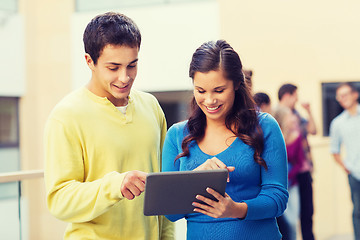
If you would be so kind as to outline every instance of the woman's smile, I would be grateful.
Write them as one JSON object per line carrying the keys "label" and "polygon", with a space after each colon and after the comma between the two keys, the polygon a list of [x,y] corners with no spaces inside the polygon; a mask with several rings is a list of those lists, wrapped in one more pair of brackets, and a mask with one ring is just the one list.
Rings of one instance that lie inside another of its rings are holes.
{"label": "woman's smile", "polygon": [[219,105],[217,106],[212,106],[214,107],[206,106],[205,106],[208,111],[209,112],[214,113],[219,111],[222,106],[223,105]]}

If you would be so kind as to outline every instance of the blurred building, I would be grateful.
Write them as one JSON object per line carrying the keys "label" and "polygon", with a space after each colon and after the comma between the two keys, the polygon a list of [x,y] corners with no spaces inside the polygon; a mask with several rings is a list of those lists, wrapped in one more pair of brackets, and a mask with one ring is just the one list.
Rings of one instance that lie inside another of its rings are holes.
{"label": "blurred building", "polygon": [[[199,45],[207,40],[226,39],[238,52],[245,68],[253,70],[252,83],[253,92],[263,91],[269,94],[273,104],[277,104],[277,90],[285,82],[297,84],[300,101],[309,101],[319,130],[318,135],[310,138],[314,161],[315,233],[318,239],[329,239],[333,236],[350,235],[352,230],[350,195],[346,177],[329,154],[328,123],[341,110],[334,100],[334,87],[337,82],[350,81],[360,81],[360,34],[358,30],[360,26],[360,2],[354,0],[343,2],[319,0],[290,1],[272,0],[247,1],[241,0],[120,0],[1,0],[0,8],[0,174],[17,171],[43,170],[43,128],[49,112],[60,99],[71,91],[84,85],[91,77],[85,61],[81,35],[86,25],[96,14],[111,10],[121,12],[129,16],[139,25],[143,38],[139,59],[139,72],[134,87],[155,94],[165,112],[169,125],[187,117],[187,105],[192,96],[191,81],[188,76],[188,68],[192,54]],[[56,219],[47,212],[43,177],[19,181],[0,183],[0,239],[61,239],[66,224]]]}

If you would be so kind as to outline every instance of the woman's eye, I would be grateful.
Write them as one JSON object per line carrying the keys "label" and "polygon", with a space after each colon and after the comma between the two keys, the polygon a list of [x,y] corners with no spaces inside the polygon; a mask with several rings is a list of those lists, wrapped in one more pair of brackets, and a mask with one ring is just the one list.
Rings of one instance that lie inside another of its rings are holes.
{"label": "woman's eye", "polygon": [[214,91],[217,93],[221,93],[225,90],[218,90]]}
{"label": "woman's eye", "polygon": [[117,71],[118,69],[118,67],[114,67],[113,69],[113,67],[109,67],[109,70],[113,71]]}
{"label": "woman's eye", "polygon": [[133,68],[137,66],[136,64],[134,65],[128,65],[128,68]]}
{"label": "woman's eye", "polygon": [[200,93],[204,93],[206,91],[201,90],[197,90],[199,94]]}

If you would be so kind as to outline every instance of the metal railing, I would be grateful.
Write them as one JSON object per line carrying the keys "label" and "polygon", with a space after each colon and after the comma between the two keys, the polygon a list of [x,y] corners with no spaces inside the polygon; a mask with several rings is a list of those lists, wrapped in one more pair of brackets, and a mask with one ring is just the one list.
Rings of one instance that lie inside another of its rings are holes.
{"label": "metal railing", "polygon": [[[29,239],[28,232],[28,220],[26,217],[27,208],[25,203],[23,206],[22,187],[22,183],[26,180],[44,178],[44,170],[28,170],[24,171],[20,171],[12,172],[0,173],[0,186],[5,188],[1,188],[3,192],[0,196],[0,207],[2,214],[0,218],[0,222],[3,228],[0,228],[0,239],[4,239],[25,240]],[[25,206],[25,218],[22,217],[24,210]]]}
{"label": "metal railing", "polygon": [[44,176],[44,170],[26,170],[24,171],[10,172],[4,173],[0,173],[0,183],[12,182],[21,181],[27,179],[40,178]]}

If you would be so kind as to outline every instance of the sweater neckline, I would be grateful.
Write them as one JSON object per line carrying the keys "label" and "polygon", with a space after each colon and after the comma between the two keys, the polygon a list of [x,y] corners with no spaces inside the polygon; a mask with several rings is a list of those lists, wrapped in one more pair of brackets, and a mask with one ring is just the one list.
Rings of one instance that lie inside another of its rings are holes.
{"label": "sweater neckline", "polygon": [[[93,100],[99,103],[105,104],[104,103],[113,105],[116,108],[112,102],[106,97],[101,97],[97,95],[92,92],[86,87],[84,85],[83,90],[83,92]],[[128,105],[129,105],[133,102],[132,95],[132,90],[129,95]]]}
{"label": "sweater neckline", "polygon": [[195,142],[195,146],[199,152],[200,151],[203,154],[210,157],[215,157],[223,154],[227,152],[228,150],[229,152],[231,148],[232,150],[234,143],[235,145],[235,142],[239,141],[239,139],[237,136],[236,138],[227,148],[220,152],[214,155],[211,155],[204,152],[199,146],[197,142]]}
{"label": "sweater neckline", "polygon": [[132,122],[133,114],[133,110],[134,106],[133,102],[132,91],[130,92],[129,97],[126,113],[124,114],[121,112],[119,110],[111,101],[109,101],[107,97],[100,97],[93,93],[88,89],[84,86],[82,90],[91,100],[102,105],[109,107],[120,116],[122,122],[123,121],[125,123],[130,123]]}

